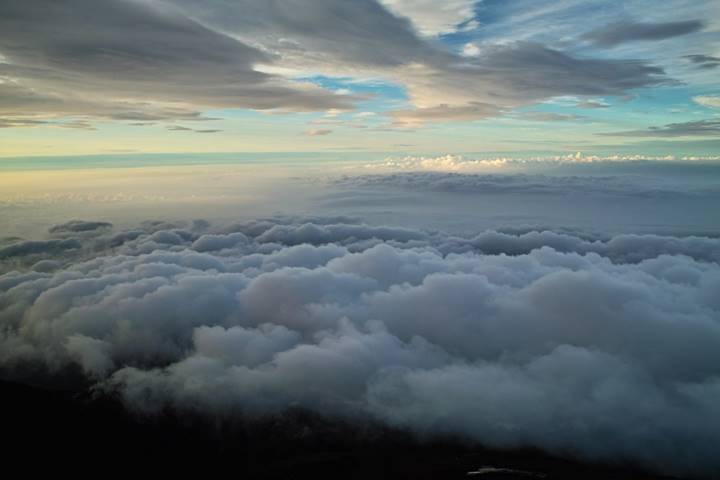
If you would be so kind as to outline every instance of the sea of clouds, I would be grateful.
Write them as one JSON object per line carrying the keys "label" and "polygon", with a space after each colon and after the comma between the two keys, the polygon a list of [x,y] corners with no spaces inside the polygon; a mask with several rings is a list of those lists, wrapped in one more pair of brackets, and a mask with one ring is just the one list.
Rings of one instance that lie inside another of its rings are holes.
{"label": "sea of clouds", "polygon": [[118,229],[105,222],[72,222],[52,227],[46,240],[5,239],[0,249],[0,329],[0,369],[8,377],[42,369],[50,377],[76,365],[101,389],[118,393],[131,408],[150,413],[169,407],[197,410],[213,415],[260,415],[297,407],[347,419],[379,421],[426,435],[451,433],[495,447],[529,446],[593,461],[628,462],[659,472],[709,477],[720,470],[720,300],[720,238],[647,235],[596,236],[569,231],[487,231],[467,236],[398,227],[369,225],[348,217],[294,217],[290,215],[231,224],[147,222],[130,229]]}

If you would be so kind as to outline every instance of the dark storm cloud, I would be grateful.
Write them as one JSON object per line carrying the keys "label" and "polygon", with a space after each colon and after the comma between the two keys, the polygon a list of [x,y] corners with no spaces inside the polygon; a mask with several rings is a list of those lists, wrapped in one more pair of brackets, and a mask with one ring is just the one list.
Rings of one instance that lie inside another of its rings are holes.
{"label": "dark storm cloud", "polygon": [[659,23],[648,23],[624,21],[609,24],[596,30],[593,30],[583,35],[583,38],[599,46],[606,47],[612,47],[626,43],[640,41],[653,41],[666,39],[689,34],[699,31],[704,27],[704,23],[700,20],[688,20],[684,21]]}
{"label": "dark storm cloud", "polygon": [[636,130],[604,133],[598,135],[611,136],[644,137],[671,137],[694,136],[706,136],[711,137],[720,135],[720,120],[712,119],[705,119],[703,120],[668,124],[664,126],[654,126],[644,130]]}
{"label": "dark storm cloud", "polygon": [[263,52],[205,27],[174,9],[145,3],[120,0],[109,0],[101,3],[87,0],[71,0],[66,2],[7,0],[0,5],[0,52],[8,60],[0,65],[0,75],[13,79],[13,83],[3,83],[1,88],[15,90],[0,103],[4,115],[52,113],[146,120],[174,117],[173,108],[182,117],[192,115],[195,108],[224,107],[309,109],[348,108],[348,99],[328,94],[318,88],[300,87],[278,78],[253,70],[256,63],[271,63],[271,59]]}
{"label": "dark storm cloud", "polygon": [[[489,232],[466,238],[397,228],[335,223],[330,219],[313,224],[290,218],[274,222],[270,219],[233,225],[234,233],[194,234],[179,228],[157,229],[158,223],[141,228],[121,245],[60,267],[67,257],[59,251],[32,270],[0,275],[0,366],[19,375],[29,363],[60,369],[76,363],[103,388],[118,392],[132,408],[153,412],[169,406],[214,414],[275,412],[298,406],[348,418],[373,418],[426,434],[453,433],[499,447],[530,446],[598,461],[629,462],[667,474],[710,475],[720,467],[715,451],[720,429],[720,366],[719,239],[623,235],[602,241],[551,232],[529,232],[518,235]],[[100,238],[83,238],[97,247]]]}

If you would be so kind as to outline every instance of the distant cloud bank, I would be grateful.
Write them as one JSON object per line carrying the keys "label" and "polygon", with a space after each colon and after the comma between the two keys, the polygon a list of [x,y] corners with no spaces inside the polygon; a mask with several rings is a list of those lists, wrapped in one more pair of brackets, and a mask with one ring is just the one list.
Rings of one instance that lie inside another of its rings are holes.
{"label": "distant cloud bank", "polygon": [[[425,192],[450,192],[496,194],[533,194],[578,195],[585,197],[592,195],[633,196],[646,197],[676,197],[706,195],[720,198],[720,189],[712,185],[702,185],[690,186],[683,184],[654,181],[636,176],[610,175],[600,176],[576,175],[512,174],[505,173],[481,174],[436,171],[432,170],[426,171],[401,171],[394,173],[342,176],[334,180],[334,184],[346,188],[397,188]],[[481,162],[469,162],[469,166],[486,165],[494,165],[491,160],[487,163]],[[446,160],[440,160],[439,166],[447,165]],[[427,166],[433,164],[424,160],[421,164]]]}

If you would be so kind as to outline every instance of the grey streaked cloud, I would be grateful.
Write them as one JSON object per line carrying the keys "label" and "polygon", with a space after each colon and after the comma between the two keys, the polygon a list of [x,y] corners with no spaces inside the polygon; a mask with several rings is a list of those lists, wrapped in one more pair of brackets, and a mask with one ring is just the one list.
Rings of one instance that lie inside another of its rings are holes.
{"label": "grey streaked cloud", "polygon": [[623,60],[579,58],[534,42],[514,42],[504,44],[487,46],[479,56],[439,66],[416,67],[411,70],[416,76],[409,75],[403,78],[411,93],[427,103],[433,99],[438,102],[448,98],[454,101],[428,107],[390,113],[398,123],[419,123],[424,120],[446,121],[479,119],[500,115],[505,109],[534,103],[554,97],[569,95],[582,96],[620,96],[635,88],[658,86],[673,83],[666,76],[664,70],[640,60]]}
{"label": "grey streaked cloud", "polygon": [[101,3],[85,0],[72,0],[61,3],[45,0],[30,3],[18,0],[9,0],[0,4],[0,51],[6,60],[0,64],[0,77],[8,79],[0,84],[2,90],[11,90],[1,96],[0,112],[4,117],[72,115],[143,121],[167,118],[199,118],[198,109],[214,107],[239,107],[261,109],[289,109],[310,110],[349,107],[353,97],[329,95],[320,88],[292,83],[279,77],[255,71],[256,63],[272,63],[272,59],[264,52],[206,27],[173,9],[161,9],[144,3],[111,0]]}
{"label": "grey streaked cloud", "polygon": [[50,227],[48,231],[52,234],[73,234],[85,232],[91,232],[102,231],[106,229],[112,228],[113,224],[108,222],[96,221],[91,221],[73,220],[68,222]]}
{"label": "grey streaked cloud", "polygon": [[704,26],[704,22],[700,20],[687,20],[683,21],[655,23],[650,23],[623,21],[612,23],[586,33],[581,37],[599,46],[606,47],[612,47],[629,42],[662,40],[692,33],[700,31]]}
{"label": "grey streaked cloud", "polygon": [[37,255],[52,254],[69,250],[79,249],[82,245],[77,239],[72,238],[68,239],[44,240],[34,240],[22,241],[8,245],[4,247],[0,248],[0,260],[6,260],[15,257],[20,257],[30,255]]}
{"label": "grey streaked cloud", "polygon": [[205,134],[210,133],[218,133],[223,131],[219,129],[196,129],[179,125],[170,125],[166,127],[166,129],[172,131],[186,132],[203,133]]}
{"label": "grey streaked cloud", "polygon": [[[623,60],[578,58],[564,52],[547,47],[541,44],[529,42],[519,42],[491,47],[487,53],[468,65],[468,73],[477,73],[480,81],[486,75],[494,76],[494,94],[501,97],[506,86],[512,88],[510,96],[527,100],[535,100],[564,95],[620,95],[631,89],[663,84],[668,81],[662,69],[640,60]],[[471,90],[474,85],[467,85]]]}
{"label": "grey streaked cloud", "polygon": [[294,65],[294,61],[308,62],[317,68],[331,67],[338,62],[356,67],[394,67],[417,61],[441,60],[450,56],[440,48],[422,40],[416,33],[410,21],[394,15],[376,0],[357,0],[350,2],[339,2],[335,0],[271,0],[260,2],[249,0],[241,0],[234,2],[222,2],[215,0],[171,0],[188,14],[220,30],[263,45],[271,52],[276,52],[284,62]]}
{"label": "grey streaked cloud", "polygon": [[431,36],[450,33],[468,28],[468,24],[474,25],[475,7],[479,0],[447,0],[441,3],[434,0],[379,0],[398,16],[409,18],[417,31],[422,34]]}
{"label": "grey streaked cloud", "polygon": [[720,67],[720,57],[702,54],[693,54],[691,55],[685,55],[684,57],[693,64],[695,64],[698,68],[703,69],[712,69]]}
{"label": "grey streaked cloud", "polygon": [[0,118],[0,128],[32,127],[43,126],[47,125],[49,123],[47,121],[24,118]]}
{"label": "grey streaked cloud", "polygon": [[695,136],[720,136],[720,120],[712,119],[705,119],[694,121],[668,124],[663,126],[653,126],[643,130],[635,130],[604,133],[598,135],[611,136],[640,137],[672,137]]}
{"label": "grey streaked cloud", "polygon": [[603,101],[593,100],[585,100],[578,102],[576,106],[579,108],[588,109],[595,109],[608,108],[611,106]]}
{"label": "grey streaked cloud", "polygon": [[[657,86],[670,82],[663,70],[642,60],[581,58],[543,44],[525,41],[487,42],[472,59],[464,57],[417,33],[418,15],[397,16],[376,0],[341,2],[335,0],[235,2],[172,0],[173,7],[155,8],[146,3],[111,0],[102,5],[89,0],[23,2],[11,0],[0,5],[0,52],[7,61],[0,64],[0,77],[13,80],[1,82],[0,111],[7,125],[30,125],[41,119],[69,116],[140,122],[203,119],[202,111],[214,108],[247,108],[263,110],[339,110],[352,108],[357,98],[352,95],[335,95],[307,82],[293,82],[276,72],[298,70],[327,75],[358,75],[384,78],[407,88],[411,105],[390,114],[396,125],[484,118],[500,115],[504,110],[564,95],[591,96],[620,96],[635,88]],[[472,2],[454,1],[452,11],[467,14]],[[394,13],[407,10],[405,2],[393,2]]]}
{"label": "grey streaked cloud", "polygon": [[0,366],[19,378],[33,365],[55,373],[77,366],[100,388],[117,392],[131,408],[152,412],[171,407],[209,415],[273,413],[296,406],[351,420],[371,418],[427,435],[450,434],[473,438],[493,447],[532,447],[591,460],[634,465],[669,475],[709,475],[720,467],[715,450],[718,438],[720,307],[715,294],[720,284],[718,238],[623,235],[601,239],[548,231],[516,233],[484,232],[472,237],[321,219],[261,219],[199,234],[159,222],[140,226],[120,244],[103,246],[104,236],[79,238],[86,256],[73,258],[66,252],[46,250],[34,271],[23,269],[0,276]]}

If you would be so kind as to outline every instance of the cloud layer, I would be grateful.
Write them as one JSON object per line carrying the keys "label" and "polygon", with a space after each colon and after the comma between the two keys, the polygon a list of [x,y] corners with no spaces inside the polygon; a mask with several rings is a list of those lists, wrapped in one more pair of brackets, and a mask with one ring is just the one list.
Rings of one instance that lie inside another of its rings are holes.
{"label": "cloud layer", "polygon": [[17,271],[0,276],[0,366],[17,375],[36,364],[57,372],[76,364],[104,388],[118,391],[131,407],[152,412],[169,405],[219,414],[272,412],[298,406],[348,418],[372,418],[425,434],[451,433],[499,447],[534,446],[555,453],[600,461],[631,462],[659,472],[710,476],[720,468],[715,451],[720,429],[720,306],[716,293],[720,287],[719,239],[626,235],[602,239],[546,231],[518,233],[485,232],[473,237],[357,223],[345,218],[263,219],[214,229],[201,221],[192,228],[151,222],[131,231],[108,232],[105,227],[72,239],[82,245],[74,256],[52,249],[18,248],[4,256],[15,258]]}
{"label": "cloud layer", "polygon": [[[347,76],[360,79],[379,78],[405,88],[410,104],[388,111],[394,126],[410,126],[431,122],[466,121],[501,115],[511,109],[560,96],[622,96],[635,89],[671,83],[663,68],[641,58],[611,58],[580,54],[530,38],[494,38],[477,44],[471,57],[464,56],[436,38],[440,34],[460,34],[478,27],[475,1],[438,2],[394,0],[368,0],[238,1],[234,2],[171,0],[160,2],[70,0],[66,2],[7,0],[0,7],[0,126],[36,126],[61,117],[141,122],[203,119],[203,111],[229,108],[295,111],[350,110],[362,97],[354,95],[339,95],[306,82],[294,81],[299,76]],[[589,35],[599,43],[671,36],[699,30],[699,21],[664,24],[615,25]]]}
{"label": "cloud layer", "polygon": [[[720,197],[720,190],[708,185],[689,186],[677,181],[673,183],[634,176],[622,175],[591,176],[585,175],[502,174],[477,174],[431,171],[406,172],[345,176],[339,177],[333,183],[344,188],[395,188],[423,192],[449,192],[491,194],[525,194],[578,195],[584,196],[595,195],[653,197],[675,197],[701,195]],[[452,169],[493,168],[493,161],[470,160],[449,156],[436,159],[426,159],[414,163],[418,169],[424,167],[442,169]],[[512,160],[501,165],[513,164]]]}

